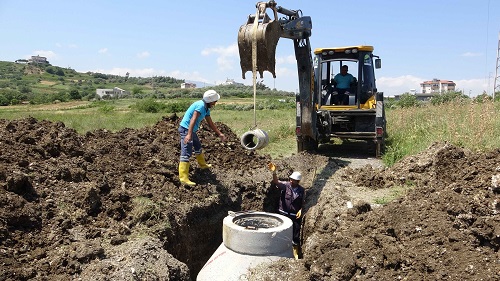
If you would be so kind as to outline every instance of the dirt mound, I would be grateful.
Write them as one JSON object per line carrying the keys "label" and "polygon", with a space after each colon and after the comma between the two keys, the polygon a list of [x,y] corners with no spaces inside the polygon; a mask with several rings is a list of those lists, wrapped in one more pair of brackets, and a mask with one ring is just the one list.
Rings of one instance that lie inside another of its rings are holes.
{"label": "dirt mound", "polygon": [[[205,128],[199,129],[208,162],[213,164],[212,172],[199,170],[193,156],[191,172],[193,180],[201,184],[188,189],[180,184],[177,177],[179,153],[178,119],[175,115],[164,119],[152,127],[137,130],[125,129],[115,134],[101,129],[82,136],[63,124],[37,120],[32,118],[10,121],[0,119],[0,280],[42,278],[71,279],[85,271],[88,278],[89,268],[97,261],[109,259],[115,255],[113,248],[140,237],[150,237],[150,243],[160,239],[160,249],[173,255],[179,260],[189,265],[194,272],[201,267],[221,241],[220,222],[229,210],[262,210],[268,193],[263,170],[270,158],[243,149],[236,135],[223,124],[217,124],[230,141],[222,143]],[[126,271],[130,278],[143,278],[148,266],[131,271],[117,260],[101,274]],[[207,245],[207,236],[214,241]],[[178,276],[190,276],[188,271]],[[190,246],[200,242],[204,242],[197,247]]]}
{"label": "dirt mound", "polygon": [[[222,241],[222,221],[228,211],[251,210],[276,211],[277,193],[270,186],[270,174],[266,167],[271,157],[243,149],[237,136],[224,124],[216,124],[230,141],[223,143],[208,129],[203,126],[199,131],[208,163],[213,165],[210,171],[200,170],[193,156],[191,166],[191,179],[199,184],[194,187],[183,187],[176,178],[179,153],[178,119],[175,115],[165,118],[153,126],[140,129],[127,129],[114,133],[99,129],[81,136],[63,124],[29,119],[0,121],[0,280],[126,280],[194,280],[196,274]],[[282,261],[254,274],[252,280],[288,280],[289,275],[298,280],[400,279],[407,280],[457,279],[470,280],[494,280],[500,272],[498,251],[500,232],[499,214],[500,151],[476,154],[445,144],[436,144],[423,154],[407,158],[390,169],[379,169],[369,166],[353,169],[348,161],[312,154],[302,153],[277,161],[280,178],[285,179],[294,170],[300,170],[304,176],[302,183],[307,189],[306,215],[304,226],[304,260]],[[409,186],[407,195],[381,208],[375,208],[373,203],[356,200],[350,192],[356,185],[375,190],[397,186]],[[347,201],[356,202],[353,209],[346,208]]]}
{"label": "dirt mound", "polygon": [[[287,276],[300,276],[295,280],[500,280],[500,259],[498,251],[500,247],[500,150],[483,153],[474,153],[448,144],[436,143],[423,153],[405,159],[389,169],[375,169],[368,165],[355,169],[348,167],[340,170],[333,164],[329,169],[336,170],[330,184],[315,183],[311,190],[320,190],[318,198],[308,198],[310,207],[306,216],[305,230],[304,259],[290,266],[283,262],[264,269],[256,270],[256,281],[262,276],[272,276],[276,280],[286,280]],[[350,209],[347,202],[355,202],[358,196],[350,191],[356,186],[365,186],[366,190],[377,190],[389,187],[406,187],[406,195],[382,207],[370,202],[359,201]],[[285,274],[283,268],[288,270]]]}

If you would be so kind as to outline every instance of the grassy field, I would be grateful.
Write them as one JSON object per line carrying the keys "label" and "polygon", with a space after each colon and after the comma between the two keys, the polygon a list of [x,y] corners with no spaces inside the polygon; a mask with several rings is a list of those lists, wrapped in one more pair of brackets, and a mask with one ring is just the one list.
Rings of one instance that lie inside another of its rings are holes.
{"label": "grassy field", "polygon": [[435,142],[446,142],[475,151],[482,151],[500,148],[500,117],[498,113],[500,109],[500,103],[489,101],[478,103],[467,100],[463,100],[440,105],[404,108],[387,111],[388,131],[389,135],[387,152],[384,156],[384,163],[390,165],[405,156],[415,154],[425,149]]}
{"label": "grassy field", "polygon": [[[387,149],[383,159],[387,165],[391,165],[407,155],[415,154],[424,150],[433,143],[439,141],[444,141],[476,151],[488,150],[500,147],[500,118],[498,114],[500,107],[500,103],[496,102],[475,103],[470,101],[464,101],[435,106],[428,106],[394,109],[387,111],[388,132]],[[45,105],[21,105],[0,107],[0,119],[17,119],[31,116],[40,120],[60,121],[82,134],[88,131],[104,128],[113,131],[118,131],[124,128],[139,128],[153,125],[169,112],[147,113],[142,113],[133,108],[137,100],[129,99],[100,102],[90,102],[84,101],[61,103]],[[262,149],[261,153],[269,154],[274,158],[286,157],[296,152],[295,127],[295,108],[256,110],[256,122],[254,121],[254,110],[231,110],[223,109],[226,104],[244,104],[253,103],[253,99],[244,99],[235,98],[225,100],[212,111],[212,119],[216,122],[221,122],[227,125],[239,136],[254,128],[256,123],[257,127],[267,132],[270,138],[270,144]]]}

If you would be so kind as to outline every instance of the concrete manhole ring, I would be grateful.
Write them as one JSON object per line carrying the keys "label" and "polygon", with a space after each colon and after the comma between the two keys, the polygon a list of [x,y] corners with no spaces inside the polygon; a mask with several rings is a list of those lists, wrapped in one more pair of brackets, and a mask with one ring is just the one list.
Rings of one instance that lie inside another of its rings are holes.
{"label": "concrete manhole ring", "polygon": [[270,255],[284,252],[291,248],[292,234],[292,221],[288,218],[279,214],[262,212],[243,212],[227,216],[223,221],[223,242],[226,247],[238,253],[257,255]]}

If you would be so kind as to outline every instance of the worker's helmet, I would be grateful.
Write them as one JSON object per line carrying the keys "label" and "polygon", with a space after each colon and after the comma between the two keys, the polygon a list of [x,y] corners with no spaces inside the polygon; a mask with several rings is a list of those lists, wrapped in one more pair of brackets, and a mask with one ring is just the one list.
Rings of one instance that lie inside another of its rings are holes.
{"label": "worker's helmet", "polygon": [[206,103],[210,103],[218,101],[220,99],[220,95],[214,90],[207,90],[203,95],[203,101]]}
{"label": "worker's helmet", "polygon": [[302,179],[302,176],[300,172],[293,172],[290,176],[289,178],[292,179],[299,181]]}

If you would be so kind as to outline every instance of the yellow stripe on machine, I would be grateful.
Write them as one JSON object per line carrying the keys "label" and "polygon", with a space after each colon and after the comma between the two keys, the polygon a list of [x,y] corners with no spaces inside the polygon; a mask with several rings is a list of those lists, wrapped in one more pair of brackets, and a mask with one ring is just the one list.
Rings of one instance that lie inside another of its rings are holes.
{"label": "yellow stripe on machine", "polygon": [[320,54],[323,52],[333,51],[336,52],[343,52],[348,49],[356,49],[359,51],[367,51],[371,52],[374,50],[373,46],[364,45],[361,45],[357,46],[350,46],[342,47],[322,48],[317,48],[314,50],[314,54]]}

